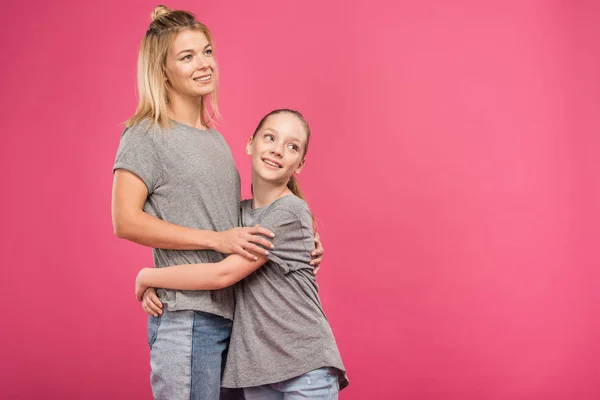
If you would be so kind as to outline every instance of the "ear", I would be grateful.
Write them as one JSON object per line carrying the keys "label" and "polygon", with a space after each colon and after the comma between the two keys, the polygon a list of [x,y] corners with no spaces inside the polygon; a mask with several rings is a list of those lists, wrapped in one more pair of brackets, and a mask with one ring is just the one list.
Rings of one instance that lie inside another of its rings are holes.
{"label": "ear", "polygon": [[248,155],[251,155],[252,153],[252,147],[253,139],[251,136],[248,141],[246,146],[246,150],[245,150]]}
{"label": "ear", "polygon": [[300,173],[304,166],[306,161],[306,159],[303,159],[299,166],[298,167],[295,171],[296,174]]}

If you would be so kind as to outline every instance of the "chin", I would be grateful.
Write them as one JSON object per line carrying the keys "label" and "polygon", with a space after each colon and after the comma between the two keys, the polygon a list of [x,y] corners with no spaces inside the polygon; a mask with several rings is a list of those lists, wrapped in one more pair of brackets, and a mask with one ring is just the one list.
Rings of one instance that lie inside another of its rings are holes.
{"label": "chin", "polygon": [[215,90],[212,88],[195,93],[199,96],[206,96],[212,94],[212,92]]}
{"label": "chin", "polygon": [[264,181],[273,184],[277,184],[281,182],[282,181],[281,177],[277,176],[272,176],[274,175],[267,173],[269,172],[264,172],[260,174],[259,173],[260,178]]}

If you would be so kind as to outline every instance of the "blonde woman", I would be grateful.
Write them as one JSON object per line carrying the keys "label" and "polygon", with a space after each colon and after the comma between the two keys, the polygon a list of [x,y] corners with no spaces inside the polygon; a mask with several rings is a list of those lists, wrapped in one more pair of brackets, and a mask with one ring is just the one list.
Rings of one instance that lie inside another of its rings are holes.
{"label": "blonde woman", "polygon": [[[155,267],[219,262],[227,254],[237,254],[253,262],[274,246],[263,237],[273,238],[273,232],[259,226],[238,228],[240,192],[239,176],[229,148],[221,134],[211,127],[211,122],[218,114],[218,90],[217,67],[213,52],[213,38],[207,26],[197,21],[192,13],[157,6],[152,15],[152,21],[141,43],[138,64],[139,105],[122,135],[114,166],[112,213],[116,236],[153,248]],[[148,337],[150,347],[152,389],[155,399],[218,399],[223,362],[231,332],[234,303],[232,288],[215,291],[158,290],[160,300],[148,292],[144,309],[156,315],[149,318]],[[321,252],[317,249],[315,262],[319,264]],[[163,303],[165,309],[150,308]]]}

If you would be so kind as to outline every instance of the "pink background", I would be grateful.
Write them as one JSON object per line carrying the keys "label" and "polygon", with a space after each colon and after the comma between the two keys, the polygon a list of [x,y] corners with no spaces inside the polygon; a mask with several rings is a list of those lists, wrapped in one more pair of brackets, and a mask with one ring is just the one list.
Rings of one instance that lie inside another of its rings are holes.
{"label": "pink background", "polygon": [[[600,130],[600,5],[593,1],[315,1],[172,1],[167,6],[192,10],[213,29],[221,68],[223,132],[232,148],[248,196],[249,162],[242,148],[261,116],[275,107],[299,108],[312,125],[314,136],[301,180],[319,223],[327,254],[319,278],[321,294],[352,382],[341,399],[600,399],[600,295],[598,137]],[[145,317],[132,292],[136,270],[151,263],[151,250],[114,238],[110,218],[111,169],[124,120],[136,109],[135,69],[138,46],[156,1],[11,1],[2,7],[1,117],[0,122],[2,297],[0,371],[1,399],[151,399]]]}

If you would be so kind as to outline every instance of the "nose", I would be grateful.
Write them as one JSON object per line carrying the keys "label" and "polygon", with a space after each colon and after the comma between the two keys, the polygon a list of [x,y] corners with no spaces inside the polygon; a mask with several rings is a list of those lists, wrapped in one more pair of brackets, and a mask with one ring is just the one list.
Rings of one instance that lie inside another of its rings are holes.
{"label": "nose", "polygon": [[199,69],[203,69],[207,68],[208,64],[204,56],[202,55],[201,55],[197,57],[197,68]]}
{"label": "nose", "polygon": [[270,153],[278,157],[282,157],[283,151],[280,144],[275,143],[270,150]]}

